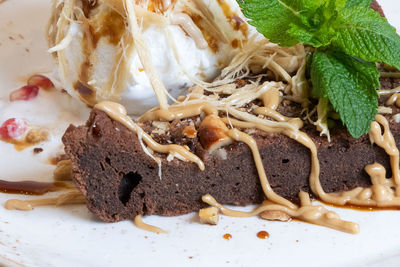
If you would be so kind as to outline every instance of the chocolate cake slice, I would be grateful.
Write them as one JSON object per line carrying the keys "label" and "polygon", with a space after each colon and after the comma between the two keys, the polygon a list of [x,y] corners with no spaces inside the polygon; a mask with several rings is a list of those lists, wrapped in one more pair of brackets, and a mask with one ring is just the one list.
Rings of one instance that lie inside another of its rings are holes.
{"label": "chocolate cake slice", "polygon": [[[201,171],[196,164],[170,158],[165,155],[154,153],[162,159],[161,178],[157,163],[144,152],[137,135],[118,122],[111,119],[102,111],[94,109],[86,125],[77,127],[70,125],[63,138],[66,153],[72,162],[72,177],[77,186],[86,198],[88,208],[102,220],[110,222],[132,219],[137,215],[145,215],[156,214],[170,216],[185,214],[207,206],[201,199],[203,195],[210,194],[223,204],[243,205],[260,203],[265,199],[250,149],[243,143],[234,143],[211,153],[203,148],[198,135],[186,133],[198,122],[196,117],[165,123],[158,122],[141,124],[142,128],[162,145],[171,143],[188,146],[191,152],[199,156],[206,166],[205,170]],[[342,192],[359,186],[366,187],[370,185],[370,179],[364,169],[366,165],[378,162],[390,172],[389,156],[378,146],[372,145],[367,134],[358,139],[352,138],[344,127],[338,127],[331,131],[332,142],[320,136],[313,125],[306,125],[302,130],[308,134],[316,144],[321,167],[320,180],[325,192]],[[310,161],[310,153],[308,149],[296,141],[281,134],[269,134],[255,130],[252,135],[257,142],[268,179],[274,191],[278,194],[294,202],[298,202],[297,193],[301,190],[312,194],[309,185]],[[284,114],[294,116],[300,111],[295,105],[280,106],[279,111]],[[400,125],[389,118],[391,129],[397,144],[400,144]],[[383,88],[392,88],[399,81],[394,82],[390,79],[384,79],[382,83]]]}

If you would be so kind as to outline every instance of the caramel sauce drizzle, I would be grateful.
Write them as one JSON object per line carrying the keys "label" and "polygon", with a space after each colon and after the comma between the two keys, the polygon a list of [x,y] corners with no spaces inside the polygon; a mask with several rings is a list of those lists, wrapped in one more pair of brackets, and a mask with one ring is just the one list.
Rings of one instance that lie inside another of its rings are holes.
{"label": "caramel sauce drizzle", "polygon": [[[384,167],[378,163],[370,164],[365,167],[366,172],[370,175],[371,181],[373,185],[367,188],[358,187],[349,191],[338,193],[325,193],[318,178],[313,181],[314,186],[313,190],[322,201],[336,205],[376,206],[379,207],[391,207],[400,206],[400,199],[398,193],[400,191],[399,182],[399,153],[393,136],[390,131],[389,124],[386,118],[379,114],[374,118],[377,120],[371,123],[370,138],[372,142],[383,148],[390,157],[390,161],[393,177],[389,179],[386,178],[386,171]],[[381,132],[383,129],[383,135]],[[395,190],[392,189],[394,186]]]}
{"label": "caramel sauce drizzle", "polygon": [[160,108],[156,108],[146,113],[139,118],[139,122],[151,121],[156,120],[162,120],[171,121],[177,119],[181,119],[198,115],[202,112],[206,113],[208,115],[213,114],[218,115],[218,111],[216,107],[211,104],[207,102],[202,102],[198,103],[185,105],[175,105],[168,108],[168,110],[164,110]]}
{"label": "caramel sauce drizzle", "polygon": [[137,215],[136,217],[135,215],[134,221],[135,225],[139,228],[143,230],[152,232],[158,234],[166,234],[169,232],[158,227],[148,224],[146,224],[143,220],[142,216],[141,215]]}
{"label": "caramel sauce drizzle", "polygon": [[153,138],[145,132],[136,124],[133,121],[127,114],[126,109],[122,105],[112,102],[105,101],[100,103],[95,106],[95,108],[103,111],[114,120],[118,121],[124,125],[129,129],[137,134],[145,142],[148,147],[154,151],[161,153],[174,155],[178,157],[197,164],[201,171],[205,169],[203,161],[198,157],[194,154],[189,151],[185,148],[181,146],[172,144],[166,145],[162,145],[155,142]]}
{"label": "caramel sauce drizzle", "polygon": [[302,128],[303,126],[303,121],[299,118],[291,118],[284,116],[278,112],[276,110],[280,102],[281,102],[280,97],[280,91],[275,88],[271,88],[270,90],[262,95],[261,98],[264,104],[264,107],[260,107],[256,108],[253,112],[256,114],[260,115],[264,115],[268,117],[270,117],[277,121],[285,122],[289,122],[295,124],[298,128]]}
{"label": "caramel sauce drizzle", "polygon": [[400,93],[394,93],[394,95],[393,93],[387,101],[386,100],[386,105],[389,106],[394,104],[398,107],[400,107]]}
{"label": "caramel sauce drizzle", "polygon": [[[45,193],[58,191],[65,190],[73,190],[53,198],[42,198],[40,199],[28,200],[10,199],[5,202],[4,207],[9,210],[17,210],[28,211],[32,210],[36,206],[44,206],[53,205],[57,206],[71,204],[85,204],[85,199],[83,195],[78,191],[74,185],[68,183],[60,182],[49,182],[23,181],[13,182],[0,180],[0,192],[9,193],[23,194],[34,195],[44,195]],[[65,165],[64,168],[69,170],[69,173],[71,170],[71,165]],[[56,175],[54,178],[56,179]]]}
{"label": "caramel sauce drizzle", "polygon": [[218,208],[222,214],[232,217],[252,217],[260,214],[266,211],[280,211],[291,216],[307,222],[331,228],[345,232],[355,234],[359,232],[359,224],[341,220],[336,212],[328,211],[323,205],[317,205],[313,206],[308,194],[304,192],[300,192],[299,194],[301,202],[301,208],[289,208],[285,206],[277,204],[272,204],[262,205],[249,212],[237,211],[225,207],[219,203],[209,194],[203,196],[202,200],[211,206]]}
{"label": "caramel sauce drizzle", "polygon": [[271,187],[268,181],[263,165],[256,141],[250,136],[236,129],[230,129],[227,134],[236,141],[245,143],[249,146],[253,154],[254,161],[256,165],[262,188],[264,192],[268,199],[274,202],[293,209],[297,209],[297,206],[288,200],[276,194]]}
{"label": "caramel sauce drizzle", "polygon": [[176,13],[178,14],[173,14],[170,18],[170,20],[173,25],[177,25],[181,26],[186,33],[194,40],[197,48],[200,49],[204,49],[208,48],[208,44],[206,40],[204,38],[201,31],[194,23],[191,17],[188,15],[184,13]]}
{"label": "caramel sauce drizzle", "polygon": [[17,210],[28,211],[32,209],[37,206],[44,206],[53,205],[57,206],[71,204],[85,204],[85,198],[80,192],[76,191],[72,191],[67,193],[66,193],[54,198],[48,198],[32,200],[27,200],[11,199],[7,200],[5,204],[5,208],[9,210]]}

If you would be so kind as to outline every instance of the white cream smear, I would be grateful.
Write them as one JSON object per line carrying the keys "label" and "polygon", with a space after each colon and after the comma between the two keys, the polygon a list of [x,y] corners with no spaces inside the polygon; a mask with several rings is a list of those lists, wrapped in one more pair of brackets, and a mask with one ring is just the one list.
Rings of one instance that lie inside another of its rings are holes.
{"label": "white cream smear", "polygon": [[[48,15],[50,11],[50,7],[42,4],[31,5],[26,9],[16,8],[16,3],[7,2],[3,3],[0,21],[0,124],[11,118],[18,118],[27,122],[29,128],[35,128],[48,131],[49,135],[46,141],[28,147],[22,151],[17,151],[12,144],[0,141],[0,161],[1,179],[34,179],[38,181],[45,181],[51,179],[48,174],[52,172],[54,166],[48,163],[50,158],[58,156],[63,153],[63,146],[61,142],[61,137],[70,123],[80,124],[86,120],[90,110],[68,95],[57,90],[48,91],[40,89],[37,97],[31,100],[10,102],[9,97],[11,92],[26,84],[28,78],[33,74],[39,73],[44,74],[56,82],[56,75],[54,75],[54,62],[46,50],[47,45],[45,39],[44,26],[48,20]],[[30,14],[38,14],[42,12],[46,16],[29,20]],[[36,154],[32,153],[35,147],[43,148],[43,152]]]}
{"label": "white cream smear", "polygon": [[[72,95],[91,105],[104,100],[116,101],[124,105],[130,114],[138,115],[159,104],[157,100],[148,76],[138,55],[137,47],[130,42],[129,33],[125,20],[126,12],[121,1],[105,0],[99,2],[87,12],[80,1],[62,0],[55,5],[53,24],[50,28],[50,37],[53,47],[49,52],[57,52],[61,81],[67,91]],[[198,0],[194,1],[180,0],[178,1],[137,1],[136,10],[138,22],[154,68],[170,95],[174,98],[186,93],[186,89],[196,82],[213,80],[240,50],[241,45],[248,40],[249,30],[254,33],[245,22],[238,5],[235,0]],[[79,80],[85,87],[95,92],[96,96],[83,95],[77,84]],[[59,17],[56,10],[62,12]]]}

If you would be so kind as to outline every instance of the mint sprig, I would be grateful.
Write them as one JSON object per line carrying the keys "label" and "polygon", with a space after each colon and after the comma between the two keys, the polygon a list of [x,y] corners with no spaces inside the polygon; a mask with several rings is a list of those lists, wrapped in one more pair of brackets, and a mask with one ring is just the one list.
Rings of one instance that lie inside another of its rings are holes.
{"label": "mint sprig", "polygon": [[343,122],[347,127],[353,137],[358,138],[369,130],[370,125],[364,122],[371,122],[374,118],[378,105],[377,99],[378,95],[376,90],[379,86],[379,73],[375,65],[347,55],[341,52],[328,51],[326,52],[316,52],[313,57],[313,61],[311,67],[311,78],[313,82],[313,94],[321,98],[326,97],[329,99],[333,107],[340,115]]}
{"label": "mint sprig", "polygon": [[378,102],[378,95],[376,91],[380,86],[379,79],[379,73],[374,62],[382,62],[400,69],[400,37],[389,23],[376,12],[370,9],[371,0],[237,0],[245,16],[249,19],[249,23],[272,42],[285,46],[289,46],[301,43],[316,48],[308,66],[313,87],[313,95],[317,97],[327,97],[352,136],[357,138],[369,131],[370,124],[377,112]]}

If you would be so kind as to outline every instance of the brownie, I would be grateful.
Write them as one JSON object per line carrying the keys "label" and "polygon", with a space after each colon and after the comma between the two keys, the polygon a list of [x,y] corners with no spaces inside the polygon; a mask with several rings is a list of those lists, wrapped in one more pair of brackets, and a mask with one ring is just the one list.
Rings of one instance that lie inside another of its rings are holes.
{"label": "brownie", "polygon": [[[204,161],[206,169],[202,172],[196,164],[182,161],[176,159],[170,160],[164,155],[155,153],[162,161],[162,177],[158,175],[159,169],[157,163],[144,153],[136,134],[120,123],[111,119],[102,111],[94,109],[86,125],[77,127],[70,125],[63,138],[66,153],[72,161],[72,177],[77,186],[86,197],[88,208],[102,220],[110,222],[134,218],[138,214],[145,215],[156,214],[170,216],[179,215],[198,210],[206,206],[201,200],[202,195],[209,193],[223,204],[243,205],[260,203],[265,199],[250,149],[244,143],[234,143],[213,154],[203,149],[198,137],[188,138],[183,133],[185,128],[192,122],[196,122],[196,118],[172,121],[168,133],[158,133],[157,128],[148,123],[141,126],[159,142],[163,144],[174,143],[187,146]],[[370,185],[370,178],[364,170],[366,165],[379,161],[388,171],[387,176],[391,175],[389,157],[380,147],[371,144],[367,134],[358,139],[352,138],[342,126],[331,131],[331,143],[324,137],[320,137],[314,126],[306,125],[303,129],[313,140],[317,147],[321,167],[320,180],[325,192],[347,191],[358,186],[366,187]],[[309,185],[310,161],[310,153],[308,149],[296,141],[281,134],[270,134],[258,131],[251,134],[257,142],[269,182],[276,193],[292,201],[297,202],[299,189],[311,193]],[[389,118],[391,129],[397,143],[400,143],[400,125]]]}

